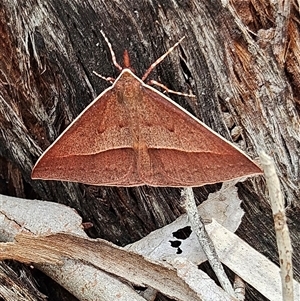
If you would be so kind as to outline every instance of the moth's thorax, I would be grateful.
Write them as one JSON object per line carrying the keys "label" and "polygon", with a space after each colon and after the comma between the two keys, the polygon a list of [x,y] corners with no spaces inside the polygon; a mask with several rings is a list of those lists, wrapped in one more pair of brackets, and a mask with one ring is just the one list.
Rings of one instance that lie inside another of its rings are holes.
{"label": "moth's thorax", "polygon": [[123,112],[127,117],[125,121],[126,122],[126,126],[131,133],[130,134],[134,145],[133,149],[138,151],[140,142],[140,109],[143,98],[142,91],[142,82],[128,69],[124,69],[120,75],[117,79],[114,85],[116,89],[117,93],[117,100],[121,107]]}
{"label": "moth's thorax", "polygon": [[129,103],[129,104],[133,102],[139,97],[141,97],[141,82],[134,76],[133,75],[131,71],[126,72],[126,69],[121,75],[121,76],[118,81],[118,83],[121,87],[123,95]]}

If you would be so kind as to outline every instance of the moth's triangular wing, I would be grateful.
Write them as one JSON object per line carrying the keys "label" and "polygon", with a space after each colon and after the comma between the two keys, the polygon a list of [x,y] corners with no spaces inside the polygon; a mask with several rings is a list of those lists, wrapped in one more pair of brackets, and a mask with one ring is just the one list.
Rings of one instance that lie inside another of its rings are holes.
{"label": "moth's triangular wing", "polygon": [[220,182],[248,175],[261,173],[260,169],[243,153],[194,117],[171,100],[151,87],[146,85],[128,69],[124,69],[112,87],[106,90],[85,109],[41,157],[36,164],[32,173],[32,178],[52,179],[81,182],[94,185],[133,186],[144,185],[181,187],[184,186],[199,186],[210,183]]}
{"label": "moth's triangular wing", "polygon": [[140,112],[140,142],[146,146],[140,149],[138,168],[142,180],[149,185],[158,186],[170,186],[175,187],[192,186],[199,186],[228,180],[252,174],[260,174],[261,170],[255,163],[232,144],[227,141],[174,102],[151,87],[143,84],[143,100],[139,108]]}
{"label": "moth's triangular wing", "polygon": [[[33,169],[32,174],[33,179],[61,180],[79,182],[97,185],[121,185],[128,186],[141,185],[136,168],[137,154],[133,147],[134,143],[132,129],[132,121],[128,110],[122,101],[122,93],[115,86],[116,82],[122,87],[123,83],[117,80],[114,85],[103,92],[84,110],[43,154],[39,159]],[[125,185],[128,183],[132,185]]]}

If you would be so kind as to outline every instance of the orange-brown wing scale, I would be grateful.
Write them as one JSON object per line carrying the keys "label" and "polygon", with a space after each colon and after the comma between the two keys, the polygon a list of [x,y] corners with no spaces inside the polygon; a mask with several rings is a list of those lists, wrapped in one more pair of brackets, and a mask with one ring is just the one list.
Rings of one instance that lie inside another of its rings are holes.
{"label": "orange-brown wing scale", "polygon": [[130,182],[130,186],[141,185],[137,171],[136,163],[137,161],[137,154],[133,147],[134,141],[130,113],[119,98],[121,92],[112,87],[105,91],[84,110],[50,147],[45,152],[40,158],[33,169],[32,178],[37,179],[41,179],[71,181],[97,185],[122,185],[126,186]]}
{"label": "orange-brown wing scale", "polygon": [[86,108],[42,156],[35,165],[32,174],[32,178],[52,179],[81,182],[94,185],[133,186],[144,185],[181,187],[188,186],[200,186],[205,184],[219,182],[247,175],[261,173],[260,169],[244,154],[172,101],[152,88],[146,85],[129,70],[125,68],[112,87],[106,90]]}
{"label": "orange-brown wing scale", "polygon": [[199,186],[212,183],[220,182],[248,175],[261,173],[260,168],[255,164],[244,154],[230,143],[211,130],[201,122],[190,115],[170,100],[155,91],[150,87],[145,85],[143,88],[143,100],[140,107],[140,141],[143,146],[140,150],[138,167],[140,176],[147,185],[181,187],[186,186]]}

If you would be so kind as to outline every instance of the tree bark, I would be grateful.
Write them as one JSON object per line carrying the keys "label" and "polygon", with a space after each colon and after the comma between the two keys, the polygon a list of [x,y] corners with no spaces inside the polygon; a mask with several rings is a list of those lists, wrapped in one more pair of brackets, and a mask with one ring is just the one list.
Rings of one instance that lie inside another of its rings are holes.
{"label": "tree bark", "polygon": [[[256,157],[259,150],[263,149],[274,158],[286,201],[288,219],[294,251],[294,278],[300,280],[299,240],[300,228],[299,182],[300,178],[299,163],[300,138],[299,117],[300,100],[299,27],[299,3],[286,1],[203,1],[83,1],[17,1],[4,0],[0,5],[0,41],[1,45],[0,76],[0,138],[1,172],[0,193],[28,198],[37,198],[65,204],[77,210],[86,222],[92,222],[94,226],[87,231],[91,237],[99,237],[120,245],[126,245],[171,222],[183,212],[180,202],[180,190],[172,188],[139,187],[135,188],[101,187],[51,181],[33,181],[30,177],[32,167],[41,154],[91,101],[110,84],[93,75],[93,70],[105,76],[118,77],[118,72],[112,63],[108,47],[100,33],[101,28],[112,43],[118,61],[122,66],[122,55],[125,48],[129,52],[135,73],[140,77],[154,61],[183,36],[185,40],[151,73],[150,77],[162,83],[172,90],[196,94],[196,99],[170,95],[174,100],[227,139],[233,141],[252,158]],[[263,176],[238,184],[246,215],[237,233],[243,239],[274,262],[278,262],[274,228]],[[205,200],[209,193],[218,189],[219,184],[194,189],[198,202]],[[259,293],[247,286],[246,300],[265,300]],[[160,296],[157,300],[167,300]]]}

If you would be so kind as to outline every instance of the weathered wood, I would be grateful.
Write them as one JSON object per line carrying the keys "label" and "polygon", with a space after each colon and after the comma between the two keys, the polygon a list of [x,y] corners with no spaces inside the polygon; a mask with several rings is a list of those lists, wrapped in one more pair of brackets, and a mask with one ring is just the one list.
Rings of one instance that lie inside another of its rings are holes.
{"label": "weathered wood", "polygon": [[36,284],[33,278],[32,278],[30,269],[25,266],[22,267],[20,264],[16,264],[13,268],[2,261],[0,264],[0,296],[1,300],[10,301],[16,301],[14,300],[23,301],[44,301],[48,300],[47,296],[39,292]]}
{"label": "weathered wood", "polygon": [[[96,95],[109,85],[92,74],[93,69],[102,75],[115,77],[119,74],[111,62],[110,53],[100,33],[100,28],[109,36],[120,64],[124,48],[129,51],[134,69],[139,77],[164,52],[185,34],[186,38],[180,47],[161,63],[150,76],[174,90],[195,93],[197,100],[171,95],[173,99],[226,138],[232,139],[252,157],[256,157],[258,149],[262,148],[274,158],[288,208],[287,214],[294,251],[294,276],[299,282],[300,276],[299,243],[300,224],[299,185],[300,175],[299,166],[300,134],[299,111],[300,71],[298,10],[296,1],[293,7],[278,7],[271,1],[236,2],[235,6],[223,7],[221,2],[195,1],[76,1],[15,1],[3,0],[0,5],[0,41],[1,45],[0,76],[0,147],[2,180],[0,190],[12,195],[57,200],[78,210],[85,220],[91,222],[95,226],[88,231],[92,237],[100,237],[121,245],[137,240],[151,231],[172,221],[183,212],[180,203],[180,193],[178,189],[144,187],[134,188],[115,188],[95,187],[69,183],[34,181],[30,179],[31,168],[41,153]],[[238,185],[246,214],[238,234],[255,248],[276,262],[278,257],[271,213],[265,193],[264,179],[256,178]],[[195,189],[199,202],[205,199],[214,186]],[[250,288],[246,293],[246,300],[264,300]],[[279,22],[282,11],[284,22]]]}

